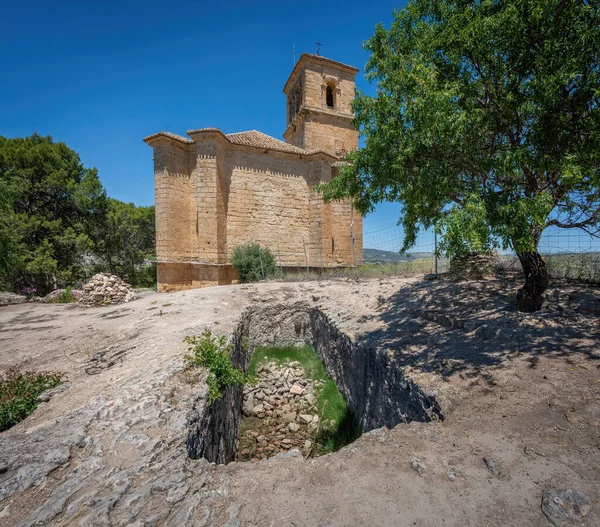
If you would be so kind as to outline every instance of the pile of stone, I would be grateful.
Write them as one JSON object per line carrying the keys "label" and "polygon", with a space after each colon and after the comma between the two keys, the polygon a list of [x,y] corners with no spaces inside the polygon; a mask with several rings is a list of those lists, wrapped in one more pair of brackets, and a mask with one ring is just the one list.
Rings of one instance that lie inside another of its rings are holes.
{"label": "pile of stone", "polygon": [[83,286],[83,292],[79,299],[79,304],[86,306],[97,306],[118,304],[131,301],[137,299],[138,295],[134,292],[131,286],[120,279],[118,276],[107,273],[100,273],[93,276],[91,280]]}
{"label": "pile of stone", "polygon": [[292,362],[279,366],[274,362],[259,365],[257,369],[257,386],[247,387],[244,391],[243,413],[246,418],[242,420],[238,453],[238,461],[257,461],[297,447],[307,456],[312,452],[314,438],[321,429],[331,426],[336,423],[321,423],[316,406],[317,399],[316,394],[323,384],[320,380],[314,381],[306,377],[304,370],[299,362]]}
{"label": "pile of stone", "polygon": [[497,255],[469,254],[459,255],[452,258],[450,262],[450,273],[453,279],[463,280],[474,279],[480,279],[493,274],[493,269],[497,259]]}

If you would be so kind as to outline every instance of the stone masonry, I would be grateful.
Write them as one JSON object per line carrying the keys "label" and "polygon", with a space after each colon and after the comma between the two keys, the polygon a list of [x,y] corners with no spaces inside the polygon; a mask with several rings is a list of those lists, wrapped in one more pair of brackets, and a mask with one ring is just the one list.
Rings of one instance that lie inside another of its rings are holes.
{"label": "stone masonry", "polygon": [[334,178],[345,154],[358,147],[358,135],[352,124],[353,115],[350,104],[354,96],[354,79],[358,69],[317,55],[302,54],[284,87],[287,103],[287,128],[284,134],[285,142],[256,131],[226,134],[214,127],[187,131],[188,138],[161,131],[143,140],[154,149],[158,291],[168,291],[231,283],[238,277],[229,262],[232,251],[239,244],[256,243],[269,248],[284,268],[305,267],[304,243],[310,268],[346,267],[354,264],[350,228],[352,222],[357,263],[362,262],[362,218],[348,202],[324,203],[315,186]]}

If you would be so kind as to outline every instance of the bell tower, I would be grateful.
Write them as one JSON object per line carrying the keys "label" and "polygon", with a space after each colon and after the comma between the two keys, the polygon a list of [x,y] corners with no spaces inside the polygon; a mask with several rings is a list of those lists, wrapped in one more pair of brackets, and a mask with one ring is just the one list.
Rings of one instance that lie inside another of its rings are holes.
{"label": "bell tower", "polygon": [[354,98],[355,90],[355,77],[359,69],[318,55],[303,53],[299,59],[285,85],[287,126],[284,135],[286,142],[307,150],[322,150],[340,158],[344,157],[347,152],[358,148],[358,134],[352,125],[354,115],[351,108],[351,102]]}

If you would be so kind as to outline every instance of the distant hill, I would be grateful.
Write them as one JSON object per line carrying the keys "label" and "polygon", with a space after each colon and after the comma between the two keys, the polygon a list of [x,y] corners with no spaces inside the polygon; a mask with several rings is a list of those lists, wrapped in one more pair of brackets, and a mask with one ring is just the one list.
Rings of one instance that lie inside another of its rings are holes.
{"label": "distant hill", "polygon": [[384,263],[408,261],[425,258],[433,258],[433,253],[427,252],[418,252],[403,254],[396,252],[365,248],[363,251],[363,257],[365,262],[370,263]]}

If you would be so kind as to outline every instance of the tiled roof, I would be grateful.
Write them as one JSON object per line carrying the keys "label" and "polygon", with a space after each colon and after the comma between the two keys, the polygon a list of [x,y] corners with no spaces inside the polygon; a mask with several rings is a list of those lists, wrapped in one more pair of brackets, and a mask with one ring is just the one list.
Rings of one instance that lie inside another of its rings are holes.
{"label": "tiled roof", "polygon": [[204,128],[189,130],[186,132],[189,136],[190,135],[197,133],[206,132],[218,132],[222,134],[223,133],[220,129],[213,127],[206,127]]}
{"label": "tiled roof", "polygon": [[170,138],[187,144],[192,144],[193,140],[178,135],[173,133],[167,132],[157,132],[159,133],[152,134],[148,136],[143,138],[143,141],[146,142],[157,137],[162,136]]}
{"label": "tiled roof", "polygon": [[301,154],[308,154],[309,151],[284,142],[261,132],[254,130],[249,131],[229,134],[225,135],[232,143],[241,145],[250,146],[272,150]]}
{"label": "tiled roof", "polygon": [[[187,134],[191,136],[197,134],[205,132],[216,132],[220,134],[231,143],[234,144],[288,153],[303,155],[325,154],[330,157],[335,157],[331,154],[321,149],[315,150],[306,150],[290,144],[258,131],[254,130],[244,132],[225,134],[220,130],[216,128],[204,128],[200,129],[188,130]],[[143,138],[143,142],[147,142],[158,137],[166,137],[188,144],[192,144],[197,141],[168,132],[159,132]]]}

